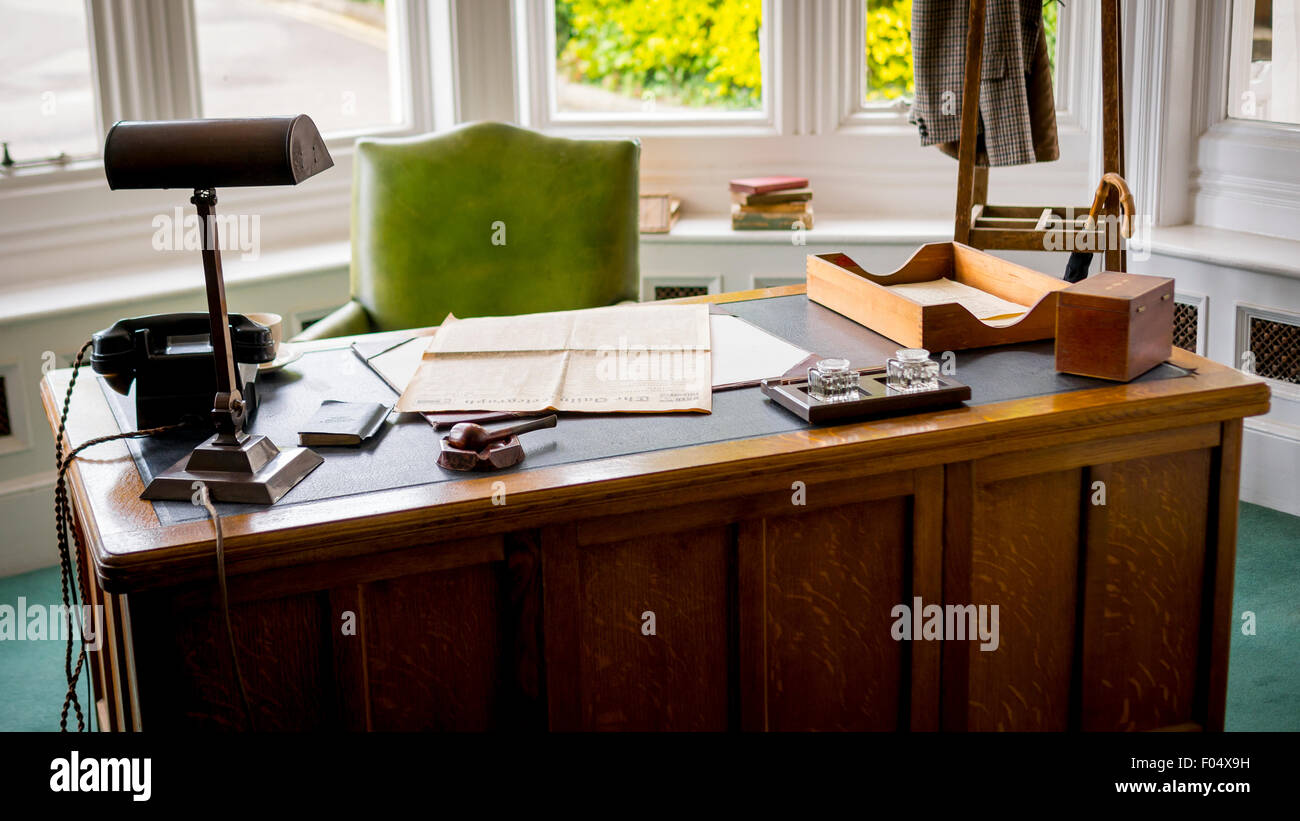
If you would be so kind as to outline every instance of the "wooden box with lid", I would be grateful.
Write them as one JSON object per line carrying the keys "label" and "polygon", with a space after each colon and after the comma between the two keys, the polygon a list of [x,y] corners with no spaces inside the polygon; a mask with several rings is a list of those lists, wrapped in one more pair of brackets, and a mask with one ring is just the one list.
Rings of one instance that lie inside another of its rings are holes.
{"label": "wooden box with lid", "polygon": [[1114,272],[1103,272],[1059,291],[1055,351],[1056,371],[1127,382],[1171,357],[1174,316],[1174,282],[1169,278]]}

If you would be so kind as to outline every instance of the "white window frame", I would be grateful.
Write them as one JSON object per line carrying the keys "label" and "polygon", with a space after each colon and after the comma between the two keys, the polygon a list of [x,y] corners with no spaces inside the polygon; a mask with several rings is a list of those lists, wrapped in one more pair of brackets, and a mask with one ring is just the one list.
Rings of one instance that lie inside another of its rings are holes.
{"label": "white window frame", "polygon": [[836,98],[839,105],[839,122],[841,127],[856,125],[868,126],[884,124],[906,125],[908,105],[904,98],[868,104],[865,100],[866,59],[860,38],[865,29],[865,10],[863,2],[838,4],[837,10],[840,19],[838,44],[843,56],[836,60],[836,71],[839,76]]}
{"label": "white window frame", "polygon": [[[553,29],[545,0],[389,0],[400,36],[392,57],[407,115],[402,125],[366,132],[393,136],[422,133],[481,119],[512,121],[550,133],[576,136],[623,135],[641,138],[641,187],[672,192],[683,199],[686,216],[728,213],[727,180],[738,176],[791,173],[813,180],[819,219],[829,214],[860,220],[948,220],[954,205],[956,162],[933,148],[922,148],[915,128],[905,122],[905,112],[862,107],[861,0],[765,0],[765,111],[684,123],[669,120],[580,123],[542,111],[543,79],[553,73]],[[150,246],[152,217],[189,203],[178,191],[108,191],[99,159],[0,174],[0,292],[38,287],[51,280],[78,281],[157,269],[192,268],[194,261],[174,254],[162,259]],[[100,125],[121,120],[195,117],[201,112],[193,0],[87,0]],[[1058,122],[1062,161],[993,172],[990,190],[995,203],[1087,204],[1098,175],[1100,150],[1096,123],[1096,15],[1072,2],[1061,9]],[[220,192],[223,213],[261,213],[263,255],[342,243],[349,234],[354,136],[347,134],[326,137],[336,167],[299,187],[228,189]],[[231,261],[226,273],[236,279],[242,267]]]}
{"label": "white window frame", "polygon": [[554,65],[555,43],[554,3],[549,0],[518,0],[514,5],[514,14],[526,24],[516,33],[526,41],[520,52],[520,85],[528,90],[520,109],[520,121],[530,127],[553,133],[577,131],[587,134],[632,132],[641,135],[677,132],[686,129],[699,133],[733,134],[737,129],[760,134],[776,133],[776,112],[781,109],[781,87],[773,81],[774,56],[781,50],[781,27],[771,24],[781,0],[762,0],[763,25],[760,31],[760,53],[763,89],[762,108],[756,111],[714,112],[706,114],[658,114],[646,117],[625,113],[579,113],[558,111]]}
{"label": "white window frame", "polygon": [[[109,272],[171,267],[194,262],[175,255],[160,256],[150,248],[152,218],[179,205],[188,209],[188,197],[175,191],[110,192],[105,182],[101,157],[68,163],[30,166],[0,176],[0,291],[36,287],[27,272],[39,272],[40,281],[106,276]],[[325,136],[336,167],[301,186],[219,190],[221,212],[263,214],[262,250],[272,252],[338,241],[348,235],[354,142],[360,135],[395,136],[423,133],[452,122],[435,90],[447,78],[435,75],[433,54],[451,50],[445,41],[451,30],[435,23],[436,15],[448,16],[448,0],[388,0],[389,23],[398,33],[390,50],[390,77],[404,115],[402,123]],[[119,120],[183,119],[202,116],[194,0],[86,0],[98,133]],[[94,271],[87,271],[87,252],[94,249]]]}
{"label": "white window frame", "polygon": [[1300,240],[1300,126],[1230,118],[1227,99],[1231,53],[1231,25],[1236,1],[1198,0],[1196,41],[1190,46],[1206,57],[1197,61],[1196,87],[1203,91],[1193,100],[1192,125],[1198,135],[1191,177],[1192,221],[1200,225]]}
{"label": "white window frame", "polygon": [[[726,179],[742,176],[789,173],[807,177],[814,183],[817,212],[854,216],[929,219],[950,218],[954,205],[956,162],[933,148],[923,148],[903,106],[863,104],[864,60],[860,38],[865,18],[861,0],[764,0],[764,112],[760,115],[685,117],[557,114],[554,108],[554,20],[551,0],[511,0],[516,75],[512,86],[519,123],[561,136],[630,136],[642,140],[642,188],[671,191],[682,199],[686,215],[727,213]],[[994,172],[993,190],[999,202],[1087,205],[1100,171],[1100,148],[1092,112],[1096,89],[1098,14],[1085,14],[1081,21],[1070,3],[1061,9],[1059,41],[1065,59],[1059,61],[1058,124],[1062,161]],[[475,51],[489,50],[504,37],[504,15],[496,14],[497,26],[477,29]]]}

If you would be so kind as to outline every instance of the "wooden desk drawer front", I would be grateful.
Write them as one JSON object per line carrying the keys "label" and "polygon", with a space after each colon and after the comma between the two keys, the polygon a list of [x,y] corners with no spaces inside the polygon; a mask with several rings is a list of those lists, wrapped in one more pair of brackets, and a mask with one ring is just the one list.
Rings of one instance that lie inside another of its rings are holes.
{"label": "wooden desk drawer front", "polygon": [[947,467],[949,521],[945,522],[945,591],[957,600],[1000,604],[1000,647],[989,654],[959,643],[945,644],[943,727],[949,730],[1149,730],[1191,723],[1222,729],[1222,703],[1210,676],[1212,622],[1226,612],[1232,589],[1216,588],[1215,568],[1206,557],[1227,562],[1230,580],[1232,554],[1214,556],[1219,526],[1217,493],[1231,493],[1235,510],[1236,485],[1224,486],[1217,472],[1219,424],[1166,432],[1144,443],[1122,442],[1150,454],[1110,461],[1118,447],[1099,447],[1093,465],[1082,448],[1057,450],[1059,470],[1039,472],[1047,454],[1031,452]]}
{"label": "wooden desk drawer front", "polygon": [[[231,579],[236,638],[259,729],[458,730],[514,728],[569,730],[1143,730],[1185,723],[1222,727],[1222,685],[1210,623],[1227,615],[1221,578],[1231,579],[1231,545],[1215,554],[1236,480],[1219,472],[1236,457],[1220,453],[1219,423],[872,475],[840,465],[825,475],[775,475],[698,490],[702,500],[600,517],[578,517],[570,524],[318,564],[309,575],[290,568]],[[245,728],[211,585],[131,595],[131,622],[143,728]],[[976,641],[895,641],[893,608],[921,603],[999,606],[997,651],[981,652]],[[1104,483],[1104,504],[1095,504],[1098,482]]]}
{"label": "wooden desk drawer front", "polygon": [[[912,649],[891,637],[892,607],[911,600],[917,551],[921,550],[930,600],[938,601],[938,527],[915,527],[914,475],[911,471],[832,484],[783,482],[787,490],[754,498],[750,510],[759,516],[734,520],[728,504],[715,505],[715,523],[693,522],[690,530],[583,544],[571,528],[555,529],[542,538],[549,725],[556,730],[897,730],[911,727]],[[918,660],[937,708],[938,646]],[[675,518],[664,513],[635,516],[624,532],[662,529]],[[941,505],[937,494],[919,505],[936,526]],[[655,633],[646,634],[652,613]],[[938,479],[938,468],[924,471]]]}

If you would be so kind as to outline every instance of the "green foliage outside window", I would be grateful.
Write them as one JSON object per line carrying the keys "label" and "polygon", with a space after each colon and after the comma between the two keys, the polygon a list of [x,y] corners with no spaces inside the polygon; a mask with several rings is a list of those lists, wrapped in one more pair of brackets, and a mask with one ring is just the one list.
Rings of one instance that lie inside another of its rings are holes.
{"label": "green foliage outside window", "polygon": [[759,40],[762,17],[762,0],[653,0],[631,3],[620,0],[556,0],[557,66],[570,81],[591,84],[637,98],[650,91],[657,99],[684,105],[709,105],[736,109],[755,108],[761,104],[762,80]]}
{"label": "green foliage outside window", "polygon": [[[648,92],[661,101],[694,106],[717,106],[734,109],[758,108],[761,104],[762,78],[759,38],[762,21],[762,0],[649,0],[635,3],[622,0],[555,0],[557,67],[569,81],[594,85],[638,99]],[[913,0],[866,0],[865,31],[866,101],[909,99],[914,92],[910,32]],[[1055,69],[1059,2],[1046,0],[1043,11],[1049,54]]]}
{"label": "green foliage outside window", "polygon": [[913,60],[910,37],[912,10],[912,0],[868,0],[865,18],[866,68],[867,72],[866,101],[892,100],[901,97],[910,98],[914,92],[913,77]]}
{"label": "green foliage outside window", "polygon": [[1052,69],[1054,83],[1057,53],[1057,41],[1060,3],[1056,0],[1046,0],[1043,6],[1043,16],[1046,40],[1050,62]]}

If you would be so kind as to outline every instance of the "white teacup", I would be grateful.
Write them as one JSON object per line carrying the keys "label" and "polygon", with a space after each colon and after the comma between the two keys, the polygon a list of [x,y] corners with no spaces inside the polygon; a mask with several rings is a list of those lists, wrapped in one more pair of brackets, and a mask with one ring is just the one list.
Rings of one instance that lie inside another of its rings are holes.
{"label": "white teacup", "polygon": [[283,319],[281,315],[273,313],[245,313],[244,316],[253,321],[267,327],[271,332],[274,347],[276,355],[278,356],[283,334]]}

